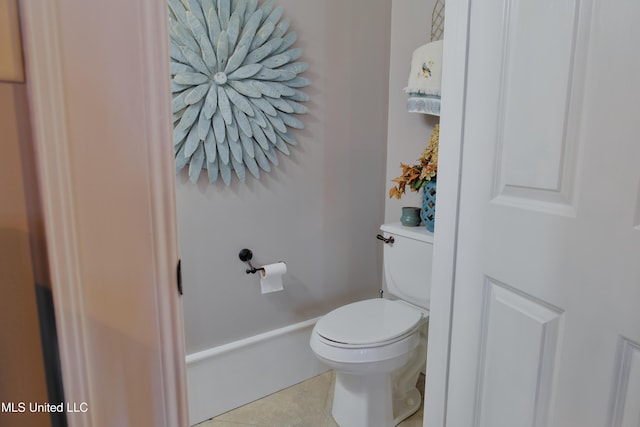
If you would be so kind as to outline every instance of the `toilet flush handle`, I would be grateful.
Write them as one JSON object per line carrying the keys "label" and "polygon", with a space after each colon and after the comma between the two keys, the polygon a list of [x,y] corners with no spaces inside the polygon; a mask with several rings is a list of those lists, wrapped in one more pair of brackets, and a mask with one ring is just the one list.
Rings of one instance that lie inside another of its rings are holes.
{"label": "toilet flush handle", "polygon": [[376,237],[377,239],[382,241],[385,243],[389,244],[393,244],[394,242],[394,238],[395,237],[391,236],[388,238],[386,238],[382,235],[378,234]]}

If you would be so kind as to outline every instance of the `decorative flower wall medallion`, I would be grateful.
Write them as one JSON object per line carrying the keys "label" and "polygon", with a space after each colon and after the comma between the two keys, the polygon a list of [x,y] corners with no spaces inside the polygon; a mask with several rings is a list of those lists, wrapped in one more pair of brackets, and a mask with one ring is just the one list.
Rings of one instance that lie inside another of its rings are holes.
{"label": "decorative flower wall medallion", "polygon": [[246,168],[254,177],[259,178],[259,169],[270,171],[270,163],[278,164],[276,149],[288,155],[288,145],[298,144],[288,128],[303,129],[303,123],[295,116],[309,112],[300,102],[308,101],[310,97],[298,89],[309,85],[309,80],[297,75],[309,68],[305,62],[297,62],[303,51],[299,48],[291,48],[297,37],[296,32],[288,32],[290,22],[287,18],[281,20],[283,7],[274,8],[274,0],[268,0],[259,5],[258,0],[169,0],[169,8],[172,103],[174,130],[174,147],[177,173],[189,164],[189,179],[195,183],[203,169],[207,170],[210,182],[214,184],[219,174],[226,185],[230,185],[232,170],[241,182],[246,179]]}

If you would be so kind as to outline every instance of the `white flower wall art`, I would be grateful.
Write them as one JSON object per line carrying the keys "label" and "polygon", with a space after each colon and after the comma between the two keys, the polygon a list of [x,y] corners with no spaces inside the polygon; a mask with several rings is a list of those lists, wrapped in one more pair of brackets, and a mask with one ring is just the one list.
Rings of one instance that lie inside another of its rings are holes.
{"label": "white flower wall art", "polygon": [[269,173],[272,164],[278,165],[276,150],[289,155],[288,145],[298,144],[289,129],[303,129],[303,123],[295,116],[307,113],[307,109],[302,103],[310,98],[299,89],[309,85],[309,80],[298,75],[309,67],[306,63],[297,61],[303,52],[300,48],[292,48],[297,36],[294,31],[289,32],[290,19],[282,19],[283,7],[274,7],[274,0],[267,0],[260,5],[258,0],[169,0],[169,11],[172,103],[174,130],[174,150],[177,173],[188,165],[189,179],[195,183],[204,169],[211,183],[216,182],[219,175],[226,186],[230,184],[233,172],[241,182],[246,180],[246,169],[257,179],[261,169]]}

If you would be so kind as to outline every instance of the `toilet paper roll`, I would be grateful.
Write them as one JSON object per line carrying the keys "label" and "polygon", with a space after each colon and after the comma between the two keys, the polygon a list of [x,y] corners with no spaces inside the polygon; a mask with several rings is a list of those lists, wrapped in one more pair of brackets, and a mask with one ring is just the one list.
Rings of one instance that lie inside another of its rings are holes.
{"label": "toilet paper roll", "polygon": [[261,273],[260,283],[261,289],[262,294],[274,292],[283,290],[282,276],[286,273],[287,269],[285,262],[279,262],[273,264],[263,265],[264,270]]}

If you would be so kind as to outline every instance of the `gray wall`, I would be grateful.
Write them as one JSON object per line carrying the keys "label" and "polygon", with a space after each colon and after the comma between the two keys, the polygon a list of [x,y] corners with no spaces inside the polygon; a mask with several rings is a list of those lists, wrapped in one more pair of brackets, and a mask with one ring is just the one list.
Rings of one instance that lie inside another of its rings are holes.
{"label": "gray wall", "polygon": [[[406,107],[407,95],[403,90],[407,85],[412,54],[415,49],[430,41],[431,15],[436,0],[394,0],[392,12],[390,56],[388,126],[387,169],[385,186],[387,194],[392,185],[391,180],[401,174],[400,163],[414,164],[426,146],[434,126],[440,118],[418,113],[408,113]],[[401,206],[421,206],[421,197],[419,193],[409,191],[399,200],[386,198],[385,209],[385,222],[398,222],[401,214]]]}
{"label": "gray wall", "polygon": [[[180,249],[183,265],[185,322],[187,353],[192,353],[318,316],[340,305],[363,298],[376,296],[381,283],[381,248],[375,237],[384,216],[386,168],[387,102],[389,74],[390,0],[279,0],[299,37],[297,45],[304,49],[303,60],[311,65],[305,74],[313,83],[305,90],[311,97],[309,114],[302,116],[306,129],[295,132],[299,143],[289,156],[279,155],[280,165],[256,180],[249,175],[245,184],[234,181],[230,187],[208,184],[205,176],[194,186],[183,173],[177,177],[177,193]],[[258,276],[244,274],[245,265],[238,260],[238,253],[244,246],[253,250],[255,265],[285,260],[289,269],[284,281],[285,291],[266,295],[260,295]]]}

